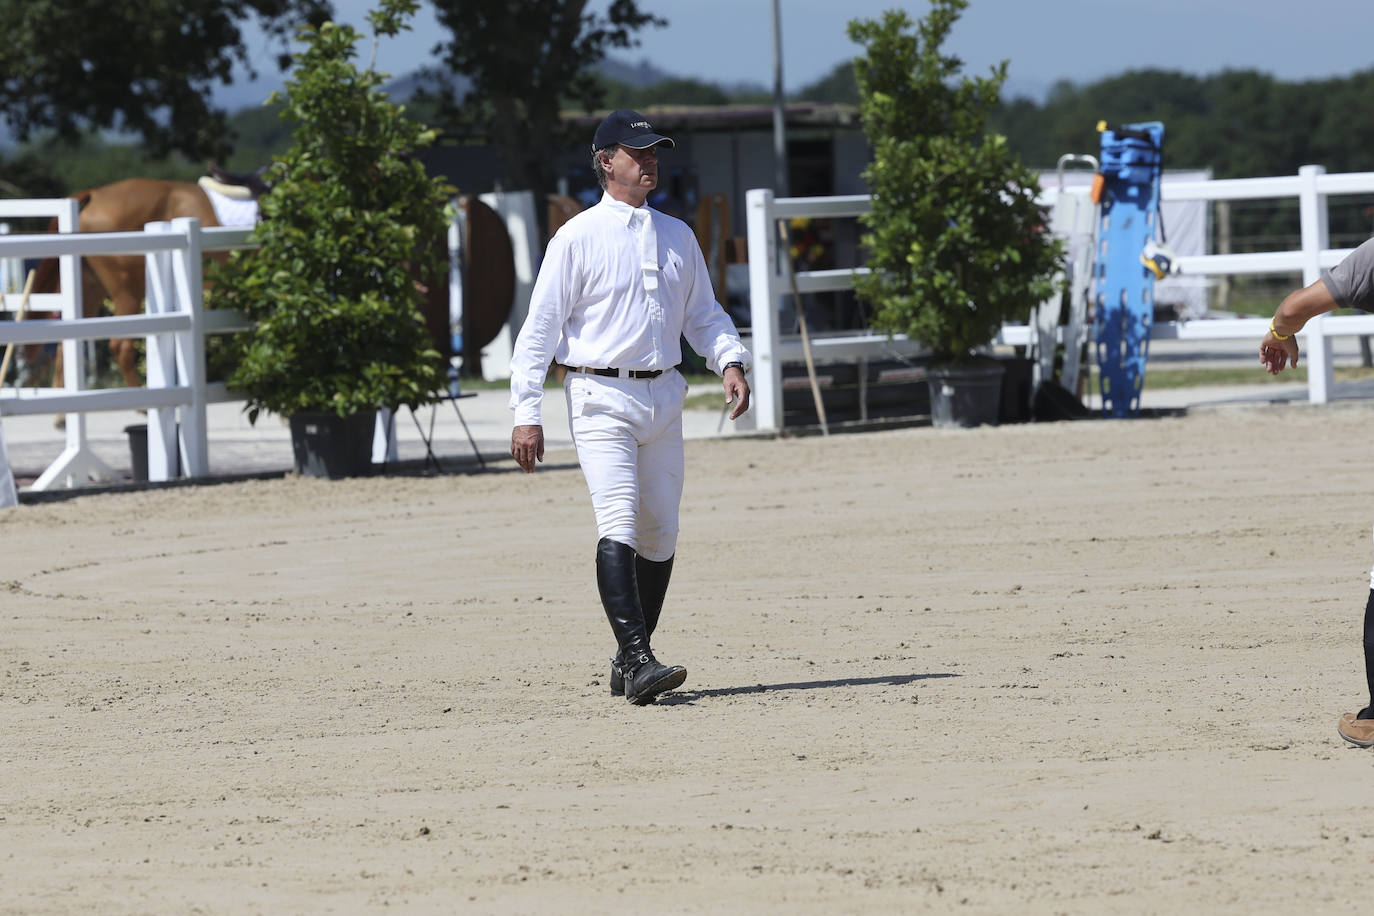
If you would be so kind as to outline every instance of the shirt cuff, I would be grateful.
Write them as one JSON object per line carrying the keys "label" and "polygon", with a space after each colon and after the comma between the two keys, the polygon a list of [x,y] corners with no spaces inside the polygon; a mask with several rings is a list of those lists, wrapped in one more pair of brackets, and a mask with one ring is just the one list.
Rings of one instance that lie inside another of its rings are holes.
{"label": "shirt cuff", "polygon": [[752,361],[747,351],[739,351],[732,353],[727,353],[720,358],[718,366],[718,374],[723,375],[726,365],[732,362],[739,362],[743,364],[746,375],[752,367]]}
{"label": "shirt cuff", "polygon": [[542,426],[541,411],[537,408],[517,408],[514,413],[514,426]]}

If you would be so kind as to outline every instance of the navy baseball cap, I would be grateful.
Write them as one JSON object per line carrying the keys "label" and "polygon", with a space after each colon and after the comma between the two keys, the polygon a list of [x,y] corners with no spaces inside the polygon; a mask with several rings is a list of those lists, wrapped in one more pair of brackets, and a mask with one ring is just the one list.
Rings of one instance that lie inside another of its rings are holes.
{"label": "navy baseball cap", "polygon": [[596,129],[591,150],[596,151],[614,145],[621,145],[636,149],[644,149],[661,143],[671,150],[674,146],[674,140],[656,133],[647,119],[633,110],[621,109],[610,113]]}

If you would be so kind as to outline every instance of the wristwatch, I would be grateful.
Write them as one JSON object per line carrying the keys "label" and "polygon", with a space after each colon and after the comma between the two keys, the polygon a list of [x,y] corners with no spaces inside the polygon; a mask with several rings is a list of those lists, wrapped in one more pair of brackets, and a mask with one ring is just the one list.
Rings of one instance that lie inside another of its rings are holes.
{"label": "wristwatch", "polygon": [[733,368],[738,369],[743,373],[744,371],[744,364],[740,361],[732,361],[725,364],[722,369],[722,376],[726,370]]}

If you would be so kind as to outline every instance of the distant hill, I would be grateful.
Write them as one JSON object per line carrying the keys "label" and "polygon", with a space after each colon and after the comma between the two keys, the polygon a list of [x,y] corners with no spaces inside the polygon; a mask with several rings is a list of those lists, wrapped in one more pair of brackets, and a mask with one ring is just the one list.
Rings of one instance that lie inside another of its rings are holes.
{"label": "distant hill", "polygon": [[631,85],[650,86],[679,78],[678,75],[659,70],[645,58],[636,63],[607,56],[600,64],[597,69],[602,77]]}
{"label": "distant hill", "polygon": [[[423,76],[417,72],[396,78],[385,84],[383,88],[395,102],[406,102],[421,89],[437,89],[438,80]],[[454,93],[460,96],[468,91],[472,81],[467,77],[462,75],[454,75],[451,79],[451,83]]]}

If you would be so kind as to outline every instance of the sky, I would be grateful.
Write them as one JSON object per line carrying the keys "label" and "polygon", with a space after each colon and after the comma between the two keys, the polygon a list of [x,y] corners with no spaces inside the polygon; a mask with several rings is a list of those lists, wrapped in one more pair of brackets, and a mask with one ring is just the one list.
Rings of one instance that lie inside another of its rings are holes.
{"label": "sky", "polygon": [[[1086,83],[1130,69],[1153,67],[1204,75],[1227,69],[1256,69],[1287,81],[1339,76],[1374,67],[1374,3],[1369,0],[1305,0],[1295,3],[1272,0],[972,0],[951,33],[945,49],[964,60],[966,73],[981,75],[1004,59],[1010,62],[1004,95],[1027,95],[1040,101],[1057,80]],[[670,21],[668,27],[642,30],[640,46],[615,55],[632,63],[645,59],[669,73],[729,85],[748,83],[773,86],[773,0],[638,0],[641,8]],[[790,92],[818,80],[861,50],[847,38],[846,27],[851,18],[877,19],[886,10],[900,8],[917,20],[930,8],[925,0],[779,0],[784,84]],[[430,49],[444,36],[428,4],[424,3],[411,31],[381,44],[377,68],[399,77],[431,61]],[[367,0],[333,0],[337,19],[366,31],[365,12],[375,5]],[[216,95],[221,104],[255,104],[267,96],[265,87],[238,87]],[[250,52],[265,62],[270,52],[266,42],[254,32],[246,36]],[[610,0],[590,0],[589,10],[604,11]],[[372,47],[364,42],[359,55],[365,61]],[[258,67],[265,74],[275,72],[269,62]]]}

